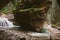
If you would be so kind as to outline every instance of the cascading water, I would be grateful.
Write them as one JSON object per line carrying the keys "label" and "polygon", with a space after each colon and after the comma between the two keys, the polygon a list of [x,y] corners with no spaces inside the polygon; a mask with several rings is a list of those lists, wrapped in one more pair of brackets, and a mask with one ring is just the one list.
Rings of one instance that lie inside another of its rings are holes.
{"label": "cascading water", "polygon": [[0,27],[6,28],[10,28],[14,26],[12,22],[8,21],[8,19],[1,17],[0,18]]}

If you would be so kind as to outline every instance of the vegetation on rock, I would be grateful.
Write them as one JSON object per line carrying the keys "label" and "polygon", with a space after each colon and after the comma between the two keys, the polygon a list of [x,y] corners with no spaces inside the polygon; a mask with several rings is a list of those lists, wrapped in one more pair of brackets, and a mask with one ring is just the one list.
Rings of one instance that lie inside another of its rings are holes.
{"label": "vegetation on rock", "polygon": [[48,9],[49,9],[52,2],[48,0],[36,0],[38,1],[34,0],[21,0],[21,2],[19,2],[17,6],[15,12],[14,10],[14,14],[16,21],[21,27],[22,28],[29,31],[34,31],[41,32],[41,31],[43,28],[44,21],[45,21]]}

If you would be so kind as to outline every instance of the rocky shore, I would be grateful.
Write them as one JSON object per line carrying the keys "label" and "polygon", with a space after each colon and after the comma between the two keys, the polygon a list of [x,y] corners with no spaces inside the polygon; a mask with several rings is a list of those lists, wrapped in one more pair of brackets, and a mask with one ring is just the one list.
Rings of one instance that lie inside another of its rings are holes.
{"label": "rocky shore", "polygon": [[[54,40],[56,39],[52,38],[53,36],[47,33],[40,33],[32,32],[28,31],[30,32],[19,30],[12,28],[1,28],[0,26],[0,40],[52,40],[50,39]],[[59,38],[58,40],[60,40]],[[59,35],[59,37],[60,37],[60,36]],[[56,37],[55,36],[55,38],[56,38]]]}

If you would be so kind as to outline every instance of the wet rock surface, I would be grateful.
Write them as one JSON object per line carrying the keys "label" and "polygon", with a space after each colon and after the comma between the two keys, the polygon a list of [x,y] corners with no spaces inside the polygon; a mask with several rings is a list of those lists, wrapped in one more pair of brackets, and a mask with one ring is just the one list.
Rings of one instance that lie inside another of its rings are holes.
{"label": "wet rock surface", "polygon": [[50,40],[50,39],[54,40],[58,39],[56,40],[60,40],[60,35],[56,34],[58,35],[52,36],[55,34],[44,33],[40,33],[28,31],[29,32],[21,30],[20,30],[13,28],[1,28],[0,26],[0,40]]}
{"label": "wet rock surface", "polygon": [[20,38],[24,38],[22,37],[26,35],[26,33],[14,30],[5,28],[0,28],[0,40],[20,40]]}
{"label": "wet rock surface", "polygon": [[33,32],[29,32],[18,30],[11,28],[13,29],[5,28],[0,28],[0,40],[46,40],[44,38],[36,37],[35,35],[35,37],[28,34],[28,33],[32,33]]}

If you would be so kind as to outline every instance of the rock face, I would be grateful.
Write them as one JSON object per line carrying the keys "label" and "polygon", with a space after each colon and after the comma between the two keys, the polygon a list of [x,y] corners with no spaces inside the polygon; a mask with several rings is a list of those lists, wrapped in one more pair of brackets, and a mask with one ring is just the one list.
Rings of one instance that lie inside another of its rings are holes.
{"label": "rock face", "polygon": [[24,1],[21,0],[21,2],[19,2],[17,6],[15,11],[14,12],[14,16],[16,20],[16,22],[20,25],[22,29],[30,31],[34,31],[41,32],[41,31],[43,28],[44,21],[45,21],[48,9],[49,9],[52,2],[48,0],[36,0],[38,1],[34,0],[22,0]]}

